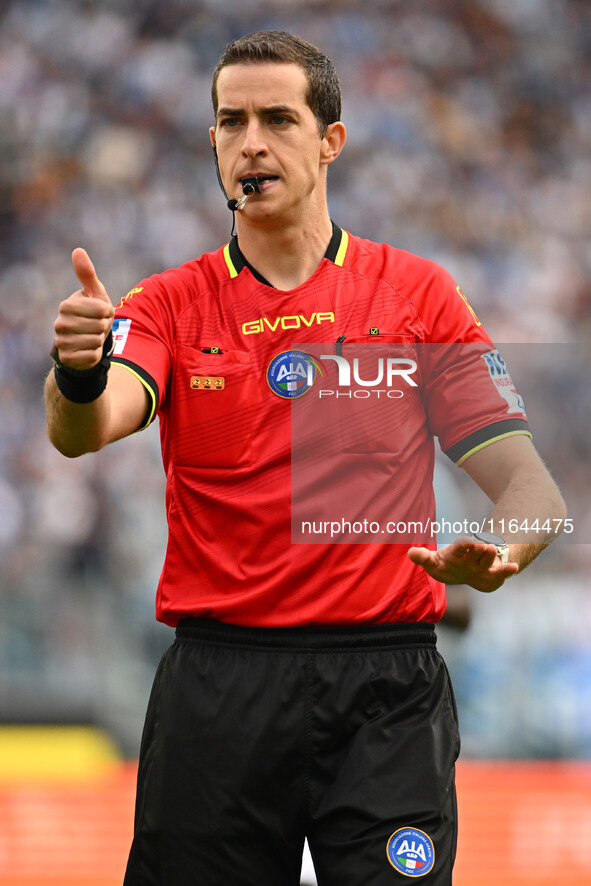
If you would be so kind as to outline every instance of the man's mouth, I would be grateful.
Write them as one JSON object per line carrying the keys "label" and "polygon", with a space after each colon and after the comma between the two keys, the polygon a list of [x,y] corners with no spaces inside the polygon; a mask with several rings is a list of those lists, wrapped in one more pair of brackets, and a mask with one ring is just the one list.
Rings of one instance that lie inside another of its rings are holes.
{"label": "man's mouth", "polygon": [[243,186],[250,183],[251,184],[258,188],[263,184],[273,181],[278,180],[278,176],[268,175],[254,175],[252,176],[248,176],[241,178],[241,185]]}

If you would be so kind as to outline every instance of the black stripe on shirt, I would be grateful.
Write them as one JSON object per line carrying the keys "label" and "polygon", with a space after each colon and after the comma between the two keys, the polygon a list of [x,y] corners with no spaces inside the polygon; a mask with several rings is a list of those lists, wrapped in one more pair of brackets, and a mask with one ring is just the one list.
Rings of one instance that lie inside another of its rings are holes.
{"label": "black stripe on shirt", "polygon": [[158,386],[153,378],[145,369],[133,362],[123,357],[118,356],[110,358],[112,363],[121,365],[125,367],[139,378],[150,396],[150,400],[146,412],[138,429],[138,431],[147,427],[155,417],[160,400],[159,391]]}
{"label": "black stripe on shirt", "polygon": [[505,419],[486,426],[471,434],[452,446],[445,453],[454,463],[459,464],[470,454],[502,437],[522,434],[531,437],[528,422],[522,419]]}

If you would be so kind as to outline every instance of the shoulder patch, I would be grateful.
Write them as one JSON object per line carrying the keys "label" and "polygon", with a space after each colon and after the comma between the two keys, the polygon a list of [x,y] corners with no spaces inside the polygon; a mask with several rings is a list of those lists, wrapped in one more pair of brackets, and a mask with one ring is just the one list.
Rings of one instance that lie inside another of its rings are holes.
{"label": "shoulder patch", "polygon": [[507,403],[507,414],[518,414],[526,418],[525,406],[523,399],[517,391],[510,375],[506,364],[498,350],[495,349],[481,355],[487,367],[489,375],[499,394]]}
{"label": "shoulder patch", "polygon": [[122,318],[117,318],[113,321],[112,330],[114,347],[113,351],[113,355],[120,355],[123,353],[127,340],[131,326],[132,321],[130,319]]}

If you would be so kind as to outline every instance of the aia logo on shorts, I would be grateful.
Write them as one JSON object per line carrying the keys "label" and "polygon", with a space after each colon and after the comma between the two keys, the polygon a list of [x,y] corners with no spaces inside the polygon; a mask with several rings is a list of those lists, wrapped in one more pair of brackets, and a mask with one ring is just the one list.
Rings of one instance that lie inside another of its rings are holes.
{"label": "aia logo on shorts", "polygon": [[409,877],[422,877],[431,871],[434,865],[435,857],[433,842],[427,834],[415,828],[408,827],[399,830],[392,834],[387,843],[387,856],[390,863],[399,873]]}

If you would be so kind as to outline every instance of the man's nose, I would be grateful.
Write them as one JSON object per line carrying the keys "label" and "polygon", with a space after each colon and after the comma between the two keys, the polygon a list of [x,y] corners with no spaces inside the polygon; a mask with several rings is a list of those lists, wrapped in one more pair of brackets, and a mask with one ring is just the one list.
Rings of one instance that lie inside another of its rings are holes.
{"label": "man's nose", "polygon": [[251,121],[246,125],[244,133],[242,148],[242,152],[245,157],[254,157],[265,153],[267,148],[262,127],[258,121]]}

